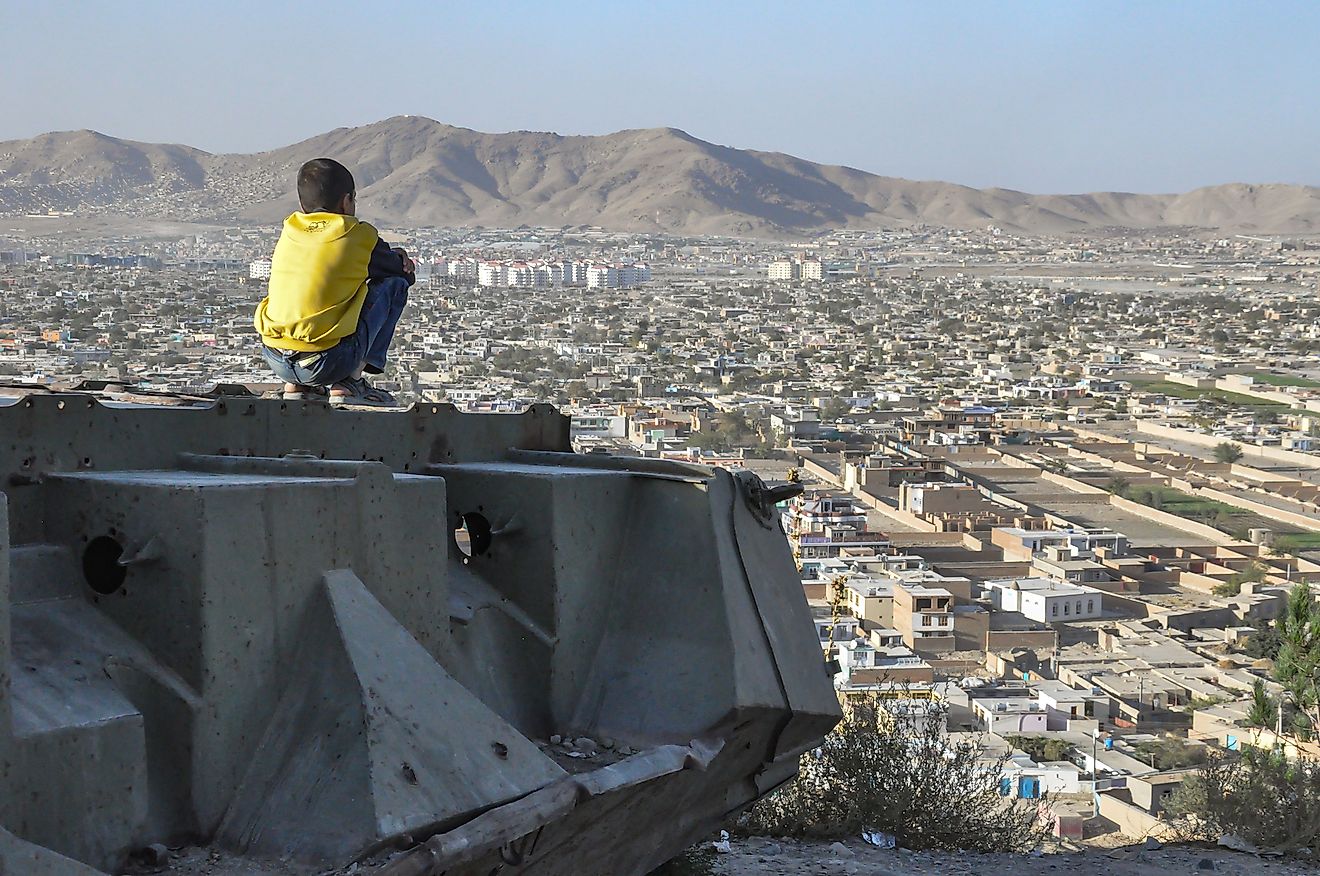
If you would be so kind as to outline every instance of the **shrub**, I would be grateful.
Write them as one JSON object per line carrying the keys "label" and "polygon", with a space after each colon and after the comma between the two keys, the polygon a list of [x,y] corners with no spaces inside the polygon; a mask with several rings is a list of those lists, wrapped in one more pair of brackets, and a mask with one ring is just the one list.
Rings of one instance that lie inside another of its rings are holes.
{"label": "shrub", "polygon": [[1308,759],[1288,760],[1281,751],[1247,748],[1238,756],[1224,755],[1206,764],[1197,773],[1187,777],[1165,804],[1189,838],[1212,840],[1224,834],[1235,834],[1259,847],[1291,852],[1306,850],[1312,857],[1320,853],[1320,762]]}
{"label": "shrub", "polygon": [[1011,735],[1004,738],[1010,745],[1026,753],[1037,762],[1052,762],[1068,760],[1074,746],[1062,739],[1020,735]]}
{"label": "shrub", "polygon": [[1217,461],[1223,463],[1235,463],[1241,460],[1243,455],[1243,451],[1240,445],[1230,442],[1222,442],[1214,447],[1213,454]]}
{"label": "shrub", "polygon": [[1229,579],[1215,584],[1212,588],[1212,593],[1216,596],[1230,598],[1240,595],[1241,589],[1241,583],[1236,581]]}
{"label": "shrub", "polygon": [[1161,739],[1137,744],[1134,748],[1139,759],[1151,763],[1156,770],[1179,769],[1202,764],[1209,758],[1211,752],[1203,745],[1188,745],[1177,739]]}
{"label": "shrub", "polygon": [[893,834],[901,847],[912,849],[967,849],[979,851],[1025,851],[1040,845],[1049,833],[1038,806],[1000,796],[1000,780],[1008,757],[983,758],[978,739],[949,739],[944,730],[945,707],[922,701],[887,701],[873,698],[851,706],[840,725],[824,740],[820,748],[803,756],[798,779],[759,802],[737,825],[741,833],[820,838],[856,837],[865,828]]}

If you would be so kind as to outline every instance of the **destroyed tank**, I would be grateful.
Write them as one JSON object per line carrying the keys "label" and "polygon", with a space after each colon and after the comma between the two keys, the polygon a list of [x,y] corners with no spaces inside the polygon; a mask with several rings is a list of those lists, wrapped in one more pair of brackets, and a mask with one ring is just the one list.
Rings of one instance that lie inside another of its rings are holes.
{"label": "destroyed tank", "polygon": [[321,402],[283,402],[224,387],[211,397],[145,396],[85,384],[75,392],[11,390],[0,402],[0,466],[5,480],[0,565],[0,873],[60,876],[119,871],[145,849],[169,873],[168,848],[192,843],[217,851],[207,873],[300,872],[262,865],[405,876],[428,874],[644,874],[794,776],[798,761],[839,719],[839,708],[775,507],[794,487],[768,488],[756,475],[669,461],[571,453],[568,418],[542,404],[518,414],[465,414],[446,404],[395,412],[336,410]]}

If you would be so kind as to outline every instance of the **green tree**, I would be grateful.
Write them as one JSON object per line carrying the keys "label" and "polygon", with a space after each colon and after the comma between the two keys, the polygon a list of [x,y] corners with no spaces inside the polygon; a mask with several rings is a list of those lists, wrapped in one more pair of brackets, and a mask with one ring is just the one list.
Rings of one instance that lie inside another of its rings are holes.
{"label": "green tree", "polygon": [[1309,726],[1309,736],[1320,726],[1320,609],[1307,584],[1297,584],[1291,591],[1283,614],[1277,622],[1280,639],[1280,646],[1274,672],[1276,680],[1285,687],[1291,701]]}
{"label": "green tree", "polygon": [[820,417],[822,421],[834,421],[848,414],[850,410],[849,404],[843,400],[838,398],[829,398],[822,403],[820,407]]}
{"label": "green tree", "polygon": [[1252,701],[1247,717],[1247,724],[1256,727],[1267,727],[1274,725],[1277,714],[1277,705],[1266,689],[1264,679],[1257,678],[1253,686]]}
{"label": "green tree", "polygon": [[1232,442],[1222,442],[1214,447],[1213,454],[1217,461],[1223,463],[1236,463],[1243,457],[1243,451],[1240,445]]}
{"label": "green tree", "polygon": [[1256,620],[1253,624],[1253,631],[1248,638],[1243,648],[1243,653],[1252,658],[1259,659],[1276,660],[1281,646],[1281,640],[1277,626],[1265,620]]}
{"label": "green tree", "polygon": [[1238,586],[1247,583],[1261,583],[1265,581],[1269,572],[1269,568],[1261,562],[1253,561],[1249,566],[1231,576],[1228,581]]}
{"label": "green tree", "polygon": [[1231,578],[1216,584],[1212,587],[1212,592],[1215,596],[1224,597],[1231,597],[1238,596],[1241,591],[1241,584]]}
{"label": "green tree", "polygon": [[1038,762],[1053,762],[1067,760],[1074,747],[1065,740],[1023,735],[1009,735],[1004,738],[1012,746],[1026,753]]}

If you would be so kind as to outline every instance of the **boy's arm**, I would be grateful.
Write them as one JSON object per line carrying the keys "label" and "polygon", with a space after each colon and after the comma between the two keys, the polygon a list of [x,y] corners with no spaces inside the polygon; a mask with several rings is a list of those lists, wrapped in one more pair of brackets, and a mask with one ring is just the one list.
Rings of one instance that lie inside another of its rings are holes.
{"label": "boy's arm", "polygon": [[373,280],[389,277],[404,277],[411,286],[415,282],[415,274],[411,267],[411,263],[401,250],[396,251],[388,246],[382,239],[378,239],[376,244],[371,254],[368,269],[368,279]]}

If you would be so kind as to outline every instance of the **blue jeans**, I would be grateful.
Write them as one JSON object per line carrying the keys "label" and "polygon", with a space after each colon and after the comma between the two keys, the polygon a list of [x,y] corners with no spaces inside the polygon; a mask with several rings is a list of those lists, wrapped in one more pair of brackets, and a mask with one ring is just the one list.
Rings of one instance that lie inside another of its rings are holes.
{"label": "blue jeans", "polygon": [[262,351],[265,359],[277,377],[289,383],[316,386],[328,386],[347,379],[361,366],[369,373],[382,373],[398,321],[408,300],[409,285],[403,277],[389,277],[370,282],[368,287],[355,333],[340,340],[333,348],[320,352],[301,352],[276,349],[263,344]]}

